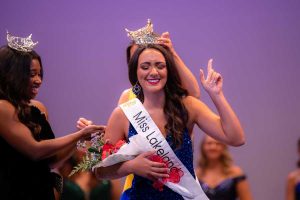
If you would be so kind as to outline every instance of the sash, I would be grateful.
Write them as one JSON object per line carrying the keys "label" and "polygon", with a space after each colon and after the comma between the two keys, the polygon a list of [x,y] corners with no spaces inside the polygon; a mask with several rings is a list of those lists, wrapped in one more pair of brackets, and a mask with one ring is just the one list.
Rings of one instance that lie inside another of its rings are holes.
{"label": "sash", "polygon": [[[132,182],[134,178],[134,174],[130,174],[126,176],[125,182],[123,188],[123,193],[128,189],[132,187]],[[128,92],[129,93],[128,98],[128,100],[126,101],[136,98],[136,95],[133,93],[132,88],[133,87],[131,87]]]}
{"label": "sash", "polygon": [[177,193],[183,196],[184,199],[189,200],[208,200],[199,183],[199,181],[194,179],[194,178],[187,169],[177,157],[152,119],[140,101],[136,98],[121,105],[120,106],[126,116],[137,132],[139,136],[142,136],[144,145],[146,143],[148,144],[145,146],[150,146],[156,150],[156,154],[162,157],[167,164],[168,168],[171,169],[175,167],[182,170],[184,174],[181,178],[179,183],[166,182],[165,185]]}

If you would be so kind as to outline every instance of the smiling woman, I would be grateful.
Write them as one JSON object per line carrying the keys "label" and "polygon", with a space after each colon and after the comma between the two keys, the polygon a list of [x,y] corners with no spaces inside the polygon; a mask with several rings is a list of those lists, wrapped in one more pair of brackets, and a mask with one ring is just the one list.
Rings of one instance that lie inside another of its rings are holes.
{"label": "smiling woman", "polygon": [[[135,147],[130,146],[130,144],[141,145],[139,151],[134,159],[108,166],[99,166],[94,168],[97,177],[107,179],[118,178],[133,173],[134,177],[132,184],[123,194],[122,199],[182,199],[186,198],[208,200],[196,179],[193,166],[193,155],[191,135],[195,124],[212,137],[227,144],[238,147],[244,143],[244,132],[237,117],[226,100],[222,90],[223,80],[220,74],[214,71],[211,59],[208,63],[208,73],[206,79],[202,70],[199,78],[203,86],[210,96],[216,106],[220,116],[212,112],[203,102],[189,95],[183,87],[172,56],[169,50],[158,44],[149,44],[139,46],[129,61],[128,68],[129,79],[132,85],[139,85],[140,91],[136,94],[137,98],[123,104],[114,110],[108,122],[105,137],[113,144],[120,140],[125,139],[129,141],[128,148],[134,151]],[[162,160],[170,164],[150,159],[154,153],[158,156],[162,156]],[[157,184],[157,180],[167,180],[159,187],[153,187],[152,182]],[[149,144],[154,151],[147,151]],[[178,179],[173,180],[174,170]],[[172,180],[175,185],[167,185]],[[176,184],[182,184],[178,188]],[[178,189],[182,187],[187,190]]]}
{"label": "smiling woman", "polygon": [[42,74],[41,61],[42,60],[38,59],[38,56],[36,56],[37,58],[33,57],[31,64],[30,71],[30,89],[32,97],[31,96],[32,100],[38,93],[39,87],[41,86],[42,82]]}
{"label": "smiling woman", "polygon": [[252,199],[247,179],[244,173],[241,168],[233,164],[233,160],[228,150],[228,146],[208,136],[205,136],[201,143],[200,148],[200,156],[196,170],[196,174],[203,189],[206,194],[210,200],[233,200],[237,199],[242,200],[250,200]]}
{"label": "smiling woman", "polygon": [[138,82],[140,84],[143,89],[144,94],[148,92],[163,91],[162,89],[166,83],[167,79],[167,70],[165,60],[162,54],[158,51],[154,49],[147,49],[141,54],[139,58],[138,65],[139,66],[137,70]]}
{"label": "smiling woman", "polygon": [[43,73],[43,68],[40,56],[32,48],[37,44],[32,41],[30,36],[26,38],[15,37],[9,34],[7,36],[8,44],[0,48],[0,156],[1,160],[0,169],[0,177],[1,199],[50,200],[54,200],[54,187],[60,185],[55,185],[57,179],[50,170],[60,164],[72,154],[78,140],[89,137],[91,133],[103,130],[102,127],[93,125],[85,127],[84,129],[56,139],[47,120],[47,111],[44,105],[40,102],[33,100],[36,96],[42,83]]}

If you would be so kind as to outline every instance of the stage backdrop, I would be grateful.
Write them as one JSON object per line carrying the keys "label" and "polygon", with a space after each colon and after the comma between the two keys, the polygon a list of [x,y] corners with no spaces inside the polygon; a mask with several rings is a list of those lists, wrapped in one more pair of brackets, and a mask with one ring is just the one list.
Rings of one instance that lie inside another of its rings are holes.
{"label": "stage backdrop", "polygon": [[[207,1],[198,0],[192,1],[173,0],[161,1],[156,0],[148,1],[135,0],[119,1],[114,0],[108,1],[91,0],[87,1],[40,1],[2,0],[0,4],[0,44],[5,45],[6,29],[15,35],[26,36],[33,32],[33,40],[40,41],[36,49],[42,56],[45,73],[44,81],[38,97],[48,108],[53,129],[57,136],[62,136],[75,130],[76,120],[81,116],[89,118],[96,123],[105,124],[116,105],[121,92],[130,86],[127,76],[125,50],[129,42],[124,29],[136,29],[145,25],[148,18],[153,21],[155,31],[159,33],[169,30],[176,50],[197,78],[199,83],[199,69],[205,67],[209,58],[214,58],[214,68],[223,75],[225,95],[240,118],[246,133],[246,144],[238,148],[231,148],[236,163],[242,167],[248,176],[254,200],[280,200],[284,198],[286,177],[289,171],[295,168],[295,163],[297,159],[296,144],[300,131],[299,121],[300,109],[299,103],[300,97],[299,83],[300,71],[300,0],[264,0],[242,1],[233,0]],[[197,159],[199,142],[203,134],[200,130],[195,129],[195,159]],[[201,100],[214,109],[206,92],[201,87]]]}

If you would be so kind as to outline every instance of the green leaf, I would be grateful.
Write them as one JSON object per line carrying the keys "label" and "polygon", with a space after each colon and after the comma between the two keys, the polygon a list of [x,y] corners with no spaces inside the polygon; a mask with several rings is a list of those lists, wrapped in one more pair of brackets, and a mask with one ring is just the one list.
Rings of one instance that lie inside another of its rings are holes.
{"label": "green leaf", "polygon": [[97,148],[93,147],[90,147],[89,149],[88,147],[88,151],[92,153],[100,154]]}

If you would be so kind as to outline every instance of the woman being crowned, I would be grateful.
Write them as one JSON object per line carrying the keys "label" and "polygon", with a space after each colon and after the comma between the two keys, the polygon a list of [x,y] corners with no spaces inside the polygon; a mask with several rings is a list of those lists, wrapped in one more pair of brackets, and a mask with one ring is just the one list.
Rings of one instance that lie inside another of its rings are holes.
{"label": "woman being crowned", "polygon": [[183,88],[171,54],[169,50],[159,44],[140,44],[130,60],[128,66],[129,79],[132,85],[140,88],[136,94],[136,98],[125,103],[116,108],[111,114],[104,137],[114,144],[121,140],[127,140],[128,144],[123,145],[118,152],[108,157],[93,168],[94,172],[99,179],[113,179],[123,177],[133,172],[134,178],[131,187],[124,192],[122,199],[156,199],[191,199],[204,200],[208,199],[203,192],[199,183],[196,179],[193,166],[193,155],[191,135],[195,124],[207,134],[219,141],[232,146],[239,146],[244,144],[244,132],[236,115],[227,101],[222,91],[223,81],[222,76],[212,68],[212,59],[209,60],[207,68],[207,76],[205,77],[203,70],[200,70],[200,80],[202,85],[211,98],[217,109],[217,115],[201,101],[187,94],[187,91]]}

